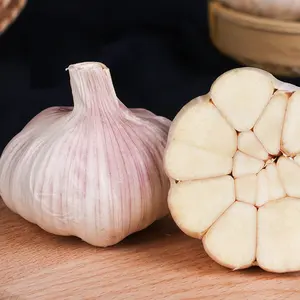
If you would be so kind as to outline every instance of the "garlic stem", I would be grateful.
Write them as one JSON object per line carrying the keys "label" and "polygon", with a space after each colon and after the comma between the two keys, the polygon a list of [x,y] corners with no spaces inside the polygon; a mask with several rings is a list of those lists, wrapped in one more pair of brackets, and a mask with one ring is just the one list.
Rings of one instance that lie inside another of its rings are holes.
{"label": "garlic stem", "polygon": [[120,113],[120,102],[117,97],[114,89],[112,80],[109,69],[103,64],[95,62],[84,62],[70,65],[67,70],[69,71],[74,104],[74,112],[84,113],[85,114],[104,117],[111,117],[112,114],[116,115]]}

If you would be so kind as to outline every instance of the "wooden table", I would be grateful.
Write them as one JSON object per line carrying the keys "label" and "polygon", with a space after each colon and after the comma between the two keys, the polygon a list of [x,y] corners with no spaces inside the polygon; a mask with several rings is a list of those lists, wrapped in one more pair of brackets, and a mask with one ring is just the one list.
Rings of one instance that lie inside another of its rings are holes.
{"label": "wooden table", "polygon": [[0,199],[0,299],[39,300],[74,300],[94,299],[113,300],[158,300],[162,299],[179,300],[196,300],[200,299],[217,300],[263,300],[300,299],[300,273],[281,275],[267,273],[257,268],[241,271],[230,271],[216,264],[205,254],[200,241],[188,237],[181,233],[169,218],[156,223],[146,230],[132,236],[116,246],[104,249],[97,248],[90,246],[76,238],[59,237],[46,233],[36,226],[27,222],[8,210]]}

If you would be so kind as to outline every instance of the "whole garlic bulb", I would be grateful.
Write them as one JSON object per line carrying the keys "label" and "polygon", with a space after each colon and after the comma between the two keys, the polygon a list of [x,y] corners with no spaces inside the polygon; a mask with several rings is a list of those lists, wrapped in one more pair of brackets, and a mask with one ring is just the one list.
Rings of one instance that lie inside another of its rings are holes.
{"label": "whole garlic bulb", "polygon": [[284,20],[296,20],[300,19],[300,1],[298,0],[238,0],[218,0],[221,2],[236,10],[254,15]]}
{"label": "whole garlic bulb", "polygon": [[35,223],[46,231],[58,235],[75,235],[90,244],[103,247],[114,245],[132,233],[142,230],[158,219],[168,214],[167,199],[169,183],[163,169],[163,154],[171,121],[143,109],[128,109],[120,102],[115,93],[109,70],[105,65],[94,62],[85,62],[68,66],[74,103],[74,107],[54,107],[44,110],[30,121],[19,134],[15,136],[5,148],[0,160],[0,192],[4,202],[10,209],[30,222]]}

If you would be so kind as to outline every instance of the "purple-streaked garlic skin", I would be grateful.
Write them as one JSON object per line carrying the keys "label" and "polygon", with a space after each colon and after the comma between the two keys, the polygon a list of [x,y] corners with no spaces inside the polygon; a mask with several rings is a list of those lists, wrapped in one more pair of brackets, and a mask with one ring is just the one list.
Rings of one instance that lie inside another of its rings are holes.
{"label": "purple-streaked garlic skin", "polygon": [[92,62],[73,64],[68,68],[75,107],[54,107],[44,110],[30,121],[19,134],[14,137],[3,151],[0,161],[0,193],[5,203],[10,209],[30,222],[35,223],[46,231],[59,235],[74,235],[92,245],[104,247],[116,244],[132,233],[139,231],[168,214],[167,197],[169,186],[169,181],[163,170],[163,154],[171,121],[143,109],[128,109],[118,99],[115,93],[109,71],[104,65]]}

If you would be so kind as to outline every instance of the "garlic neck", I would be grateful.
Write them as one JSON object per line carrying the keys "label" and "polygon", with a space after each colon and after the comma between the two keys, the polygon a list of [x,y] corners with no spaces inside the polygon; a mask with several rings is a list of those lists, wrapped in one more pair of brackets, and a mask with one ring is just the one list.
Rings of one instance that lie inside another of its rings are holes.
{"label": "garlic neck", "polygon": [[68,69],[70,76],[70,81],[74,104],[74,113],[84,113],[90,116],[96,115],[101,117],[116,115],[120,114],[120,103],[116,95],[109,69],[103,64],[96,62],[86,62],[70,65]]}

